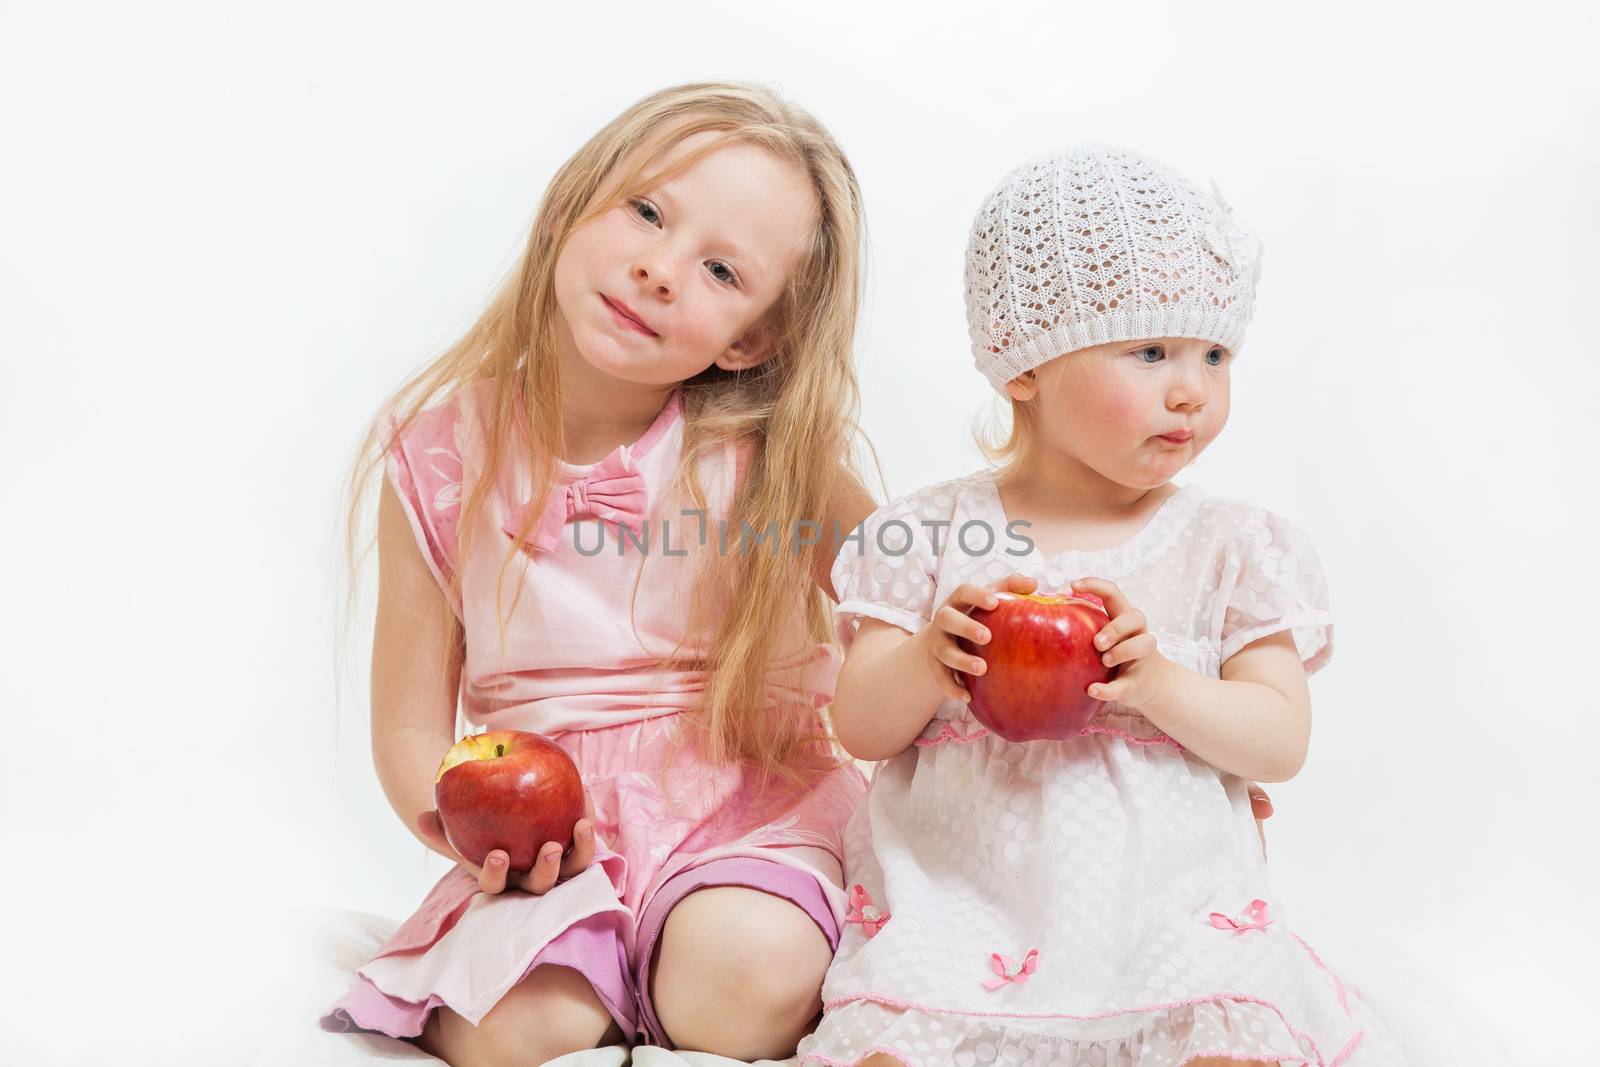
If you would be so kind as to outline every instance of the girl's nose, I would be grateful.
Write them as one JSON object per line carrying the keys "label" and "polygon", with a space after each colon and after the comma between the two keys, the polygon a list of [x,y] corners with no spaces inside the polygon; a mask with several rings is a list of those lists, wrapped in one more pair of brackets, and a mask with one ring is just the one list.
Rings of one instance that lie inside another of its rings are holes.
{"label": "girl's nose", "polygon": [[1206,398],[1206,385],[1200,372],[1191,367],[1186,366],[1176,369],[1169,388],[1169,406],[1176,408],[1197,408],[1203,405]]}
{"label": "girl's nose", "polygon": [[1175,409],[1196,409],[1203,404],[1204,397],[1202,392],[1192,384],[1181,382],[1173,385],[1169,392],[1169,407]]}
{"label": "girl's nose", "polygon": [[659,298],[670,301],[674,297],[675,287],[662,259],[639,259],[632,272],[636,281],[648,288]]}

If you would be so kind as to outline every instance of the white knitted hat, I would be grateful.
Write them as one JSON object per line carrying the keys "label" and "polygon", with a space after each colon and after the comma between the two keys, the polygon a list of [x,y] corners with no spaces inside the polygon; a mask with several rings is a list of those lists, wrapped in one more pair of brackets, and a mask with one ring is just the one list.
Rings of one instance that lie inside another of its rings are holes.
{"label": "white knitted hat", "polygon": [[1002,396],[1006,381],[1064,354],[1102,343],[1160,337],[1198,338],[1238,351],[1250,318],[1261,259],[1260,241],[1237,225],[1215,185],[1210,196],[1161,163],[1121,149],[1085,145],[1014,169],[984,203],[973,222],[966,255],[965,296],[969,332],[976,366]]}

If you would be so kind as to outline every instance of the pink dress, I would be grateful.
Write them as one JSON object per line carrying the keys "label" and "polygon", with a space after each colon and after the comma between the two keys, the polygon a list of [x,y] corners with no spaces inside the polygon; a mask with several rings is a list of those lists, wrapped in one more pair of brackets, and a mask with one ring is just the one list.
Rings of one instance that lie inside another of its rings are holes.
{"label": "pink dress", "polygon": [[[706,677],[700,666],[668,672],[659,667],[684,635],[687,598],[698,553],[718,550],[718,520],[726,516],[742,471],[744,452],[731,446],[702,461],[698,474],[708,502],[704,516],[682,512],[693,505],[666,497],[682,453],[681,395],[675,391],[642,438],[592,465],[561,464],[559,483],[539,509],[541,519],[504,575],[502,615],[521,593],[501,638],[495,584],[506,551],[529,506],[525,463],[507,459],[462,561],[456,550],[461,508],[483,464],[485,411],[493,384],[480,381],[419,416],[390,452],[386,468],[426,560],[443,590],[459,567],[462,595],[451,603],[466,635],[461,697],[465,715],[475,728],[535,730],[552,738],[575,758],[596,813],[597,862],[540,897],[519,891],[485,895],[465,867],[450,871],[357,975],[351,990],[321,1017],[322,1028],[416,1036],[434,1007],[447,1006],[474,1024],[538,964],[561,964],[583,972],[628,1038],[667,1043],[648,996],[650,954],[670,908],[691,891],[711,885],[744,885],[788,898],[811,916],[831,945],[836,945],[847,903],[841,887],[842,829],[865,792],[865,779],[853,765],[827,773],[808,788],[776,786],[757,793],[740,768],[712,769],[673,743],[680,712],[694,705]],[[835,648],[788,631],[768,686],[768,707],[811,716],[830,700],[840,659]]]}

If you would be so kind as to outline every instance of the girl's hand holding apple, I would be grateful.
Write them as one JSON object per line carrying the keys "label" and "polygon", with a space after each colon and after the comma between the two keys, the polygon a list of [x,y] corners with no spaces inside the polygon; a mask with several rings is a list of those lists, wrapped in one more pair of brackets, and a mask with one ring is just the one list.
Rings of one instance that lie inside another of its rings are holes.
{"label": "girl's hand holding apple", "polygon": [[[1106,621],[1095,634],[1092,649],[1099,657],[1100,666],[1114,675],[1110,681],[1088,685],[1085,694],[1097,702],[1114,700],[1134,709],[1150,701],[1159,690],[1164,671],[1173,665],[1160,654],[1143,613],[1133,608],[1118,586],[1106,579],[1086,578],[1072,583],[1072,590],[1098,599],[1105,608]],[[1037,587],[1037,580],[1016,572],[988,587],[964,584],[956,589],[935,612],[930,624],[915,635],[926,645],[929,663],[942,691],[949,698],[970,704],[973,694],[958,680],[961,675],[980,677],[987,673],[988,663],[975,651],[994,637],[987,627],[967,613],[976,609],[987,615],[999,605],[998,591],[1029,596]],[[1247,783],[1250,800],[1265,853],[1264,821],[1274,813],[1271,800],[1259,784]],[[1018,737],[1033,731],[1023,728]]]}
{"label": "girl's hand holding apple", "polygon": [[1113,701],[1134,709],[1141,709],[1155,702],[1175,665],[1160,653],[1154,636],[1149,632],[1145,615],[1133,607],[1118,586],[1109,580],[1097,578],[1083,578],[1072,583],[1072,590],[1095,594],[1104,602],[1110,620],[1095,637],[1094,647],[1104,665],[1115,670],[1113,680],[1089,685],[1088,695],[1102,701]]}
{"label": "girl's hand holding apple", "polygon": [[[965,682],[974,719],[995,735],[1013,742],[1066,739],[1078,735],[1098,712],[1102,702],[1088,693],[1091,683],[1110,681],[1111,669],[1100,662],[1092,640],[1110,618],[1099,599],[1093,595],[1027,594],[1000,598],[972,610],[973,621],[985,629],[989,646],[975,662],[982,665],[982,672],[970,672]],[[963,651],[976,658],[980,648],[963,635],[956,640]]]}
{"label": "girl's hand holding apple", "polygon": [[999,604],[997,592],[1031,593],[1037,586],[1037,579],[1015,572],[987,586],[965,583],[956,588],[934,612],[930,624],[915,635],[925,648],[928,665],[946,698],[965,703],[971,702],[971,694],[952,671],[975,676],[983,674],[987,665],[982,658],[962,648],[956,639],[963,638],[975,645],[985,645],[991,636],[987,628],[967,614],[972,608],[992,608]]}
{"label": "girl's hand holding apple", "polygon": [[594,858],[593,808],[572,758],[561,747],[542,735],[526,731],[500,730],[465,736],[446,753],[435,778],[435,810],[421,812],[417,819],[417,831],[444,854],[455,856],[477,879],[483,892],[499,893],[509,886],[542,896],[562,880],[585,870]]}
{"label": "girl's hand holding apple", "polygon": [[416,820],[417,829],[439,848],[455,856],[456,861],[472,873],[485,893],[496,894],[508,889],[519,889],[535,895],[542,895],[559,883],[581,872],[593,861],[595,845],[592,803],[585,797],[585,816],[573,826],[573,845],[563,859],[562,845],[552,841],[544,844],[531,870],[515,872],[509,871],[509,854],[501,849],[491,850],[482,866],[470,863],[451,846],[434,810],[423,811]]}
{"label": "girl's hand holding apple", "polygon": [[[1095,648],[1101,655],[1102,663],[1116,671],[1114,679],[1109,683],[1090,685],[1088,694],[1100,700],[1111,700],[1137,709],[1155,700],[1174,665],[1158,652],[1154,636],[1148,632],[1146,616],[1131,605],[1118,586],[1108,580],[1086,577],[1072,583],[1072,589],[1095,594],[1102,599],[1112,617],[1095,637]],[[1268,794],[1254,782],[1247,784],[1249,798],[1265,855],[1264,820],[1272,816],[1274,809]]]}

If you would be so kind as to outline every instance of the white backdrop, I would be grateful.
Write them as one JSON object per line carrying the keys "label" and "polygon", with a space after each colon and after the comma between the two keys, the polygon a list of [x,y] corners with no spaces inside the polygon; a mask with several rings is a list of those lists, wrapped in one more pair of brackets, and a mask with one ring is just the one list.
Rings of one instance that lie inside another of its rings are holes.
{"label": "white backdrop", "polygon": [[1316,733],[1304,773],[1273,790],[1272,873],[1285,900],[1354,920],[1453,977],[1484,1005],[1528,1063],[1566,1063],[1593,1049],[1596,701],[1591,688],[1596,524],[1597,275],[1595,15],[1564,6],[1104,4],[872,5],[398,4],[0,5],[0,434],[7,591],[3,635],[5,936],[0,1015],[28,988],[80,976],[92,997],[103,960],[145,957],[157,985],[171,937],[270,903],[346,906],[402,918],[442,871],[387,808],[366,749],[367,599],[347,645],[343,685],[334,675],[337,491],[358,432],[382,395],[466,327],[519,247],[541,190],[559,162],[616,112],[652,88],[707,76],[765,80],[829,123],[856,165],[867,197],[873,268],[859,350],[866,428],[881,452],[893,494],[973,468],[970,426],[990,395],[967,355],[960,288],[964,232],[982,196],[1020,160],[1086,138],[1127,144],[1219,184],[1268,248],[1257,319],[1236,370],[1232,424],[1184,480],[1281,511],[1314,536],[1333,581],[1338,653],[1314,685]]}

